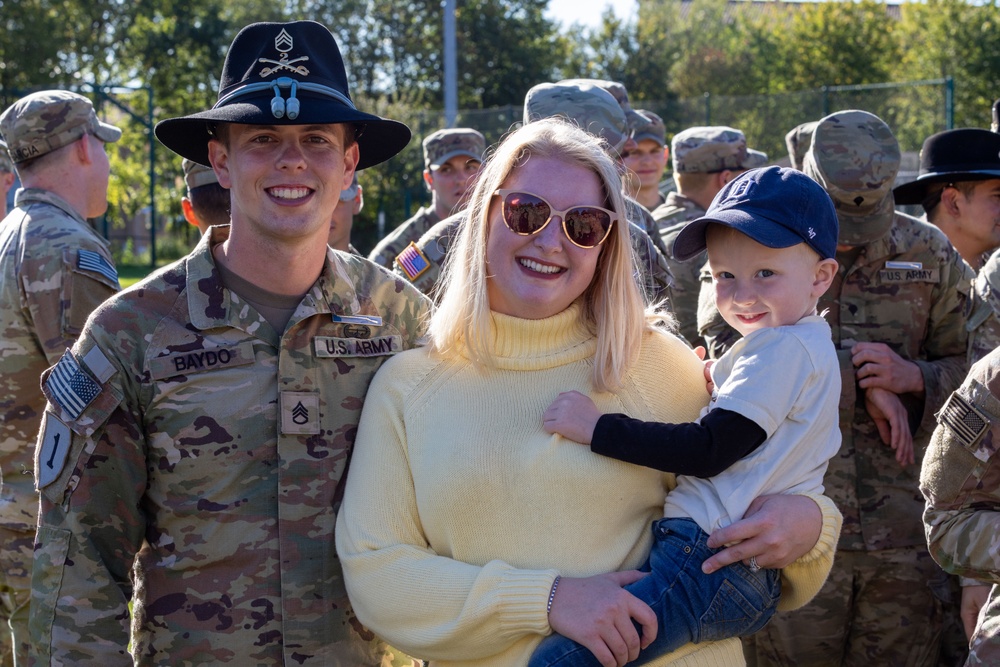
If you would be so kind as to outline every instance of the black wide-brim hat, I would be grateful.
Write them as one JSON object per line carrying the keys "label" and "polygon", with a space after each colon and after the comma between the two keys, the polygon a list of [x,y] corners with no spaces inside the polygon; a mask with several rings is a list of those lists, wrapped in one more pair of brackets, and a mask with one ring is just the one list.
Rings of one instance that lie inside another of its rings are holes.
{"label": "black wide-brim hat", "polygon": [[926,138],[920,153],[920,164],[917,180],[894,187],[893,193],[896,205],[921,204],[925,199],[927,186],[934,183],[980,180],[1000,178],[1000,134],[977,128],[965,128],[941,132]]}
{"label": "black wide-brim hat", "polygon": [[212,109],[184,117],[163,120],[155,126],[155,136],[167,147],[184,157],[204,165],[209,165],[208,146],[212,126],[218,123],[258,125],[301,125],[346,123],[354,125],[360,153],[357,169],[363,169],[390,159],[405,147],[411,138],[411,132],[405,124],[359,111],[350,98],[345,67],[335,38],[325,26],[312,20],[286,23],[255,23],[243,28],[235,38],[226,56],[220,83],[218,100]]}

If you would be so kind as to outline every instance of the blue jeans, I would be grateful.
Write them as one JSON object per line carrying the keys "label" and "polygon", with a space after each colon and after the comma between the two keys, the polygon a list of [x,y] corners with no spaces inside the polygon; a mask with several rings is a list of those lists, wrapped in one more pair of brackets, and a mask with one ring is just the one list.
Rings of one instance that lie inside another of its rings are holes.
{"label": "blue jeans", "polygon": [[[714,641],[753,634],[765,626],[775,611],[780,595],[780,570],[763,569],[755,573],[740,561],[706,576],[701,570],[702,563],[719,550],[706,546],[708,535],[691,519],[664,518],[653,524],[654,543],[648,561],[641,569],[652,573],[624,588],[650,606],[658,618],[658,636],[631,665],[641,665],[690,643]],[[587,648],[556,633],[543,640],[532,655],[527,667],[601,666]]]}

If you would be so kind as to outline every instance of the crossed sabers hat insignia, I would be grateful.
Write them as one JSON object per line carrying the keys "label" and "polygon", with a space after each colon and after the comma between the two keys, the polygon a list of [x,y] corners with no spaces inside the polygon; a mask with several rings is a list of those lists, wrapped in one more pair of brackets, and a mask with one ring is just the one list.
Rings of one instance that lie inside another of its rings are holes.
{"label": "crossed sabers hat insignia", "polygon": [[286,69],[304,76],[309,75],[309,70],[303,65],[292,67],[297,63],[310,60],[308,56],[302,56],[289,61],[289,53],[293,47],[293,40],[286,30],[282,29],[275,39],[275,48],[280,53],[279,60],[274,60],[266,58],[259,58],[258,62],[266,64],[274,65],[274,67],[265,67],[258,73],[262,77],[266,77],[281,70]]}

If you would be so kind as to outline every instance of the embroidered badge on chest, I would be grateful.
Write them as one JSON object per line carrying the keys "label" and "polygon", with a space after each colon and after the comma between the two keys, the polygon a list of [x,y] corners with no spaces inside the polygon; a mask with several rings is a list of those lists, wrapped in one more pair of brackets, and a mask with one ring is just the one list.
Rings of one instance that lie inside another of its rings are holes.
{"label": "embroidered badge on chest", "polygon": [[41,442],[36,463],[36,484],[39,489],[46,487],[58,478],[64,468],[70,448],[71,433],[69,427],[50,412],[46,412],[42,428]]}
{"label": "embroidered badge on chest", "polygon": [[320,433],[320,414],[319,397],[318,393],[306,392],[281,391],[281,434],[298,435],[308,435]]}

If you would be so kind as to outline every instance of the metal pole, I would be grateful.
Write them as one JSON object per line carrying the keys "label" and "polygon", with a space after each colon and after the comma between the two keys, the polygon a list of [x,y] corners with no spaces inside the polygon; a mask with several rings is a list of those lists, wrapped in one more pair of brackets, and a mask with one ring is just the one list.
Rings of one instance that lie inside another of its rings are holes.
{"label": "metal pole", "polygon": [[455,12],[456,4],[455,0],[445,0],[444,5],[444,95],[445,119],[447,127],[454,127],[457,116],[457,73]]}
{"label": "metal pole", "polygon": [[948,76],[945,83],[945,111],[946,129],[949,130],[954,129],[954,81],[952,77]]}
{"label": "metal pole", "polygon": [[150,213],[149,219],[151,232],[150,237],[151,241],[150,250],[151,268],[155,270],[157,265],[156,246],[155,177],[155,150],[156,140],[154,134],[154,124],[153,120],[154,108],[153,89],[151,85],[148,89],[148,119],[147,130],[149,142],[149,179]]}

